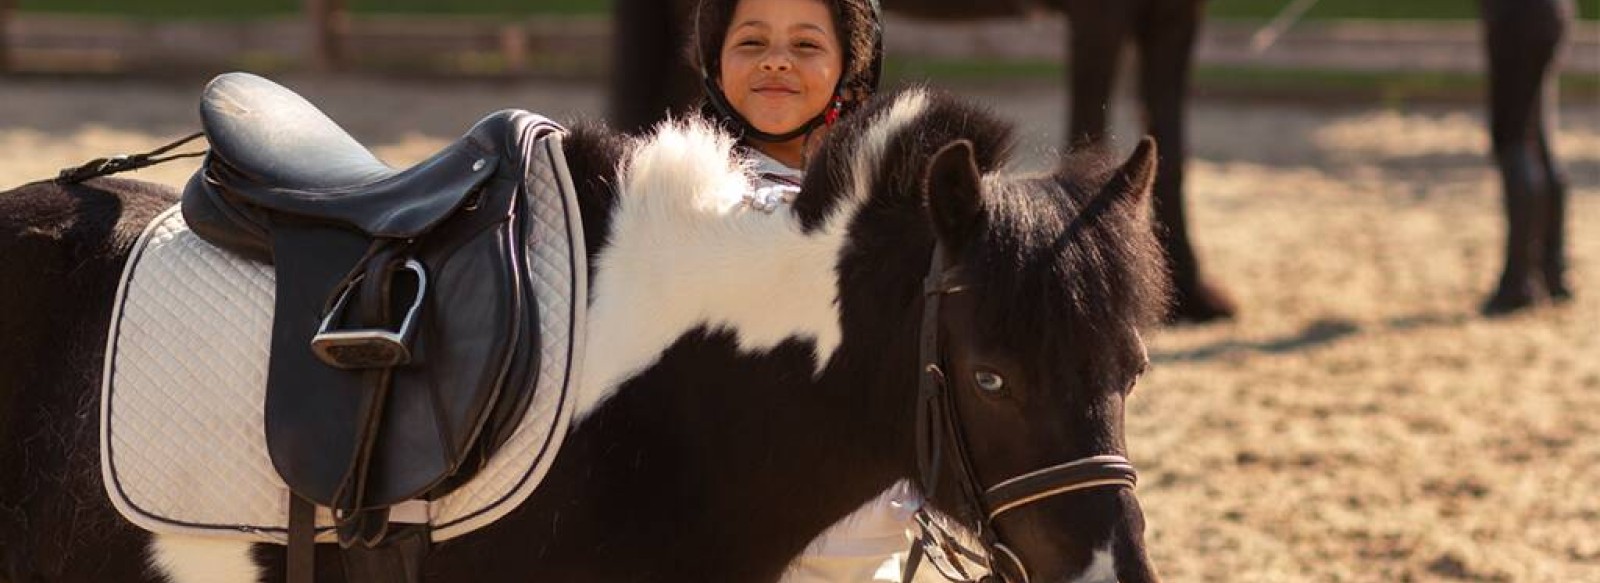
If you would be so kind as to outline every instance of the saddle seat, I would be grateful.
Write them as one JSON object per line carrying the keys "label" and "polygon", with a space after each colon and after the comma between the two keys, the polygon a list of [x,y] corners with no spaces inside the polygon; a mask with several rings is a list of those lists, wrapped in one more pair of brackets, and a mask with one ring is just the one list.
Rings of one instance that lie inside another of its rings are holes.
{"label": "saddle seat", "polygon": [[538,301],[527,265],[541,236],[530,192],[561,190],[560,126],[525,111],[509,110],[488,115],[459,140],[413,168],[397,170],[382,163],[317,108],[287,88],[250,74],[230,73],[210,82],[201,103],[202,123],[213,148],[183,194],[182,213],[193,233],[219,248],[275,265],[276,283],[265,409],[265,431],[272,464],[294,495],[335,511],[342,543],[376,546],[387,536],[388,507],[412,499],[437,499],[468,480],[512,434],[536,387],[540,369]]}

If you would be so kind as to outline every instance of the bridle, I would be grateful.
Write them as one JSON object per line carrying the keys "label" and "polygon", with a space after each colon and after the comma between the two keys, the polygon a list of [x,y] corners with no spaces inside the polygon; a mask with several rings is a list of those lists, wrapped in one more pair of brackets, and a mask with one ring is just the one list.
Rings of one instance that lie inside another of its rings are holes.
{"label": "bridle", "polygon": [[941,298],[967,290],[961,269],[944,266],[944,245],[936,242],[924,284],[924,304],[920,330],[920,378],[917,398],[915,436],[919,486],[928,502],[937,498],[940,477],[945,464],[945,440],[949,440],[955,480],[960,489],[958,501],[980,517],[970,527],[983,549],[976,551],[966,548],[930,514],[926,504],[914,515],[921,531],[910,552],[902,574],[904,583],[909,583],[924,556],[947,561],[951,569],[936,565],[942,574],[955,581],[975,581],[960,566],[957,556],[977,560],[990,571],[976,583],[1029,583],[1029,573],[1018,555],[1002,542],[993,524],[1000,515],[1056,496],[1100,487],[1134,488],[1138,477],[1130,460],[1118,455],[1097,455],[1031,471],[984,488],[976,475],[964,429],[955,407],[955,396],[946,379],[939,328]]}

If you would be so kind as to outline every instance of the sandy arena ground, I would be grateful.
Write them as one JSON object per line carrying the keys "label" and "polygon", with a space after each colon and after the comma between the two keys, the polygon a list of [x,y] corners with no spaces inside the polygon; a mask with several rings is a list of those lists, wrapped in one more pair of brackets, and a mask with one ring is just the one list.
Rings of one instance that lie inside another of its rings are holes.
{"label": "sandy arena ground", "polygon": [[[1572,304],[1490,321],[1474,313],[1500,269],[1503,222],[1478,106],[1320,107],[1201,100],[1194,109],[1189,193],[1193,232],[1209,273],[1236,294],[1246,311],[1236,323],[1163,330],[1150,336],[1154,367],[1134,397],[1129,415],[1131,451],[1141,468],[1153,553],[1170,582],[1600,582],[1600,227],[1600,105],[1567,104],[1557,142],[1571,177],[1571,278],[1579,297]],[[102,155],[146,150],[194,130],[197,86],[108,81],[10,80],[0,85],[0,190],[53,174],[57,169]],[[602,113],[599,90],[588,86],[323,82],[289,80],[393,163],[417,160],[462,132],[485,112],[519,106],[563,119]],[[1021,168],[1043,167],[1063,125],[1062,96],[1055,86],[964,90],[1027,123]],[[194,164],[178,163],[136,176],[175,185],[186,179]]]}

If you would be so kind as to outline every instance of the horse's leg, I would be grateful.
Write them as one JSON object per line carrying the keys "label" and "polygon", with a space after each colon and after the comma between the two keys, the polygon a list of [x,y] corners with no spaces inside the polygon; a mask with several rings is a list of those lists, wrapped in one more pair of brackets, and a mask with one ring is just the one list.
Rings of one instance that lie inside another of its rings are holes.
{"label": "horse's leg", "polygon": [[1234,302],[1218,287],[1204,280],[1188,234],[1184,204],[1185,165],[1187,158],[1186,113],[1193,53],[1205,3],[1199,0],[1155,0],[1148,3],[1135,28],[1135,36],[1139,53],[1139,76],[1142,111],[1148,131],[1156,140],[1161,150],[1154,190],[1155,214],[1174,283],[1175,301],[1170,319],[1200,322],[1231,317],[1237,312]]}
{"label": "horse's leg", "polygon": [[1131,15],[1129,3],[1098,0],[1068,0],[1064,5],[1070,29],[1069,78],[1071,97],[1067,145],[1071,148],[1101,143],[1107,134],[1110,103],[1123,50],[1127,41]]}
{"label": "horse's leg", "polygon": [[1559,77],[1559,62],[1562,42],[1576,13],[1575,7],[1570,0],[1550,0],[1546,2],[1535,2],[1534,10],[1547,10],[1545,17],[1557,23],[1555,46],[1553,53],[1555,61],[1548,67],[1541,98],[1537,105],[1533,130],[1535,134],[1540,170],[1543,174],[1549,200],[1544,225],[1545,238],[1542,255],[1543,262],[1541,268],[1545,286],[1552,299],[1560,301],[1570,300],[1572,293],[1566,281],[1566,210],[1568,198],[1567,182],[1551,143],[1554,128],[1559,127],[1555,122],[1558,115]]}
{"label": "horse's leg", "polygon": [[1544,231],[1545,237],[1541,268],[1545,286],[1551,298],[1557,301],[1571,300],[1572,292],[1566,281],[1566,234],[1567,226],[1566,211],[1569,194],[1566,180],[1549,143],[1552,114],[1539,116],[1540,126],[1537,132],[1540,165],[1545,177],[1548,199],[1547,214],[1544,220]]}
{"label": "horse's leg", "polygon": [[1543,282],[1534,279],[1534,270],[1542,267],[1547,238],[1545,232],[1552,209],[1551,185],[1541,163],[1539,105],[1560,33],[1559,22],[1548,9],[1554,5],[1553,0],[1481,0],[1480,7],[1485,24],[1490,82],[1490,130],[1495,158],[1501,172],[1503,200],[1507,223],[1504,267],[1497,288],[1482,308],[1487,315],[1514,311],[1532,305]]}
{"label": "horse's leg", "polygon": [[615,3],[613,23],[613,63],[610,86],[611,123],[620,131],[632,133],[646,130],[665,118],[669,112],[683,113],[698,95],[697,76],[682,58],[689,33],[690,0],[619,0]]}

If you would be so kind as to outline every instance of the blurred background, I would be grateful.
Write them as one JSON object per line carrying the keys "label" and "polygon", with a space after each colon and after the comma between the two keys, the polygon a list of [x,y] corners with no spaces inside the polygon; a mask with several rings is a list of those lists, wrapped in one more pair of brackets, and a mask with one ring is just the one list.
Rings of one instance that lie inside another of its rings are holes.
{"label": "blurred background", "polygon": [[[242,68],[267,73],[340,70],[412,75],[593,80],[606,74],[608,59],[611,0],[231,0],[223,3],[194,0],[0,0],[0,66],[13,73],[132,73],[170,75]],[[1411,96],[1475,98],[1480,92],[1483,56],[1475,0],[1211,0],[1207,10],[1207,33],[1199,50],[1201,92],[1295,92],[1301,97],[1339,97],[1354,93],[1399,100]],[[901,78],[1016,80],[1061,78],[1064,24],[1059,14],[1024,19],[955,24],[933,24],[891,16],[890,73]],[[1592,98],[1600,93],[1600,27],[1600,2],[1578,1],[1581,25],[1572,37],[1564,90]]]}
{"label": "blurred background", "polygon": [[[1211,0],[1199,50],[1190,119],[1187,199],[1191,235],[1210,276],[1232,291],[1242,311],[1230,322],[1164,328],[1149,335],[1153,366],[1129,404],[1129,446],[1141,472],[1152,553],[1170,581],[1285,582],[1600,582],[1600,21],[1600,0],[1581,0],[1563,60],[1553,145],[1570,182],[1569,260],[1575,299],[1495,319],[1477,313],[1501,268],[1506,225],[1486,127],[1484,51],[1476,0]],[[174,0],[0,0],[0,191],[95,157],[148,150],[198,129],[195,109],[202,84],[219,71],[246,70],[272,77],[302,93],[394,165],[423,159],[491,111],[516,106],[566,121],[605,116],[612,8],[606,0]],[[1057,16],[964,23],[924,22],[891,16],[887,26],[889,82],[929,82],[988,105],[1020,126],[1019,171],[1042,169],[1059,159],[1066,123],[1065,23]],[[1116,102],[1116,142],[1129,148],[1141,132],[1131,102]],[[135,173],[135,177],[179,186],[196,167],[185,160]]]}

